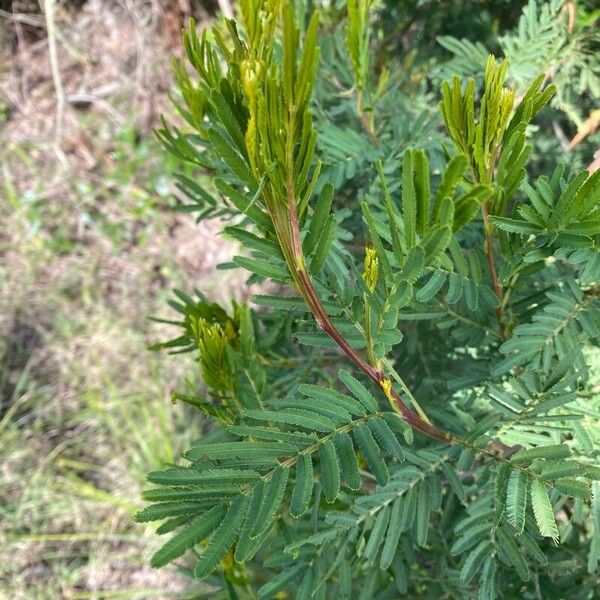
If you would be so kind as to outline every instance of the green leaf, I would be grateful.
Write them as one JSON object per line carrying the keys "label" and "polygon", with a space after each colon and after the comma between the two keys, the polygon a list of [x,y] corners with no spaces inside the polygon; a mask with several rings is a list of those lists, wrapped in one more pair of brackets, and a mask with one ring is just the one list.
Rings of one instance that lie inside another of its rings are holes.
{"label": "green leaf", "polygon": [[425,265],[425,250],[420,246],[415,246],[410,250],[405,263],[398,277],[399,281],[405,281],[414,284],[423,272]]}
{"label": "green leaf", "polygon": [[191,517],[188,515],[184,516],[181,516],[168,519],[161,524],[156,530],[157,535],[163,535],[188,524],[191,522]]}
{"label": "green leaf", "polygon": [[314,581],[315,577],[315,568],[307,568],[300,584],[298,588],[297,595],[297,600],[310,600],[313,596],[313,590],[315,586],[316,582]]}
{"label": "green leaf", "polygon": [[589,173],[587,170],[579,173],[571,180],[566,188],[561,195],[550,218],[549,225],[554,228],[558,223],[566,224],[569,220],[569,214],[567,210],[579,190],[583,184],[589,177]]}
{"label": "green leaf", "polygon": [[216,499],[224,500],[239,493],[240,484],[235,484],[228,486],[221,484],[218,490],[204,487],[198,488],[159,488],[146,490],[142,492],[142,498],[147,501],[154,502],[168,502],[173,501],[184,502],[188,501],[198,503],[198,507],[205,505],[214,504]]}
{"label": "green leaf", "polygon": [[340,467],[333,442],[331,440],[327,440],[319,446],[318,452],[320,461],[319,469],[321,485],[327,502],[333,502],[339,493],[340,489]]}
{"label": "green leaf", "polygon": [[495,531],[502,551],[508,556],[510,563],[514,566],[517,573],[523,581],[528,581],[530,577],[529,569],[522,553],[512,537],[506,532],[504,528],[500,527]]}
{"label": "green leaf", "polygon": [[309,310],[306,305],[305,301],[299,297],[285,297],[266,295],[253,295],[251,299],[255,304],[278,310],[298,312],[305,313]]}
{"label": "green leaf", "polygon": [[404,249],[401,240],[401,234],[398,222],[397,212],[392,202],[392,199],[388,189],[382,163],[379,159],[376,164],[379,173],[381,184],[383,190],[384,202],[389,223],[389,228],[392,244],[393,251],[398,265],[403,263]]}
{"label": "green leaf", "polygon": [[242,355],[246,361],[249,361],[252,357],[254,353],[254,330],[252,320],[252,315],[251,311],[247,305],[242,305],[239,312],[240,328],[240,346],[242,353]]}
{"label": "green leaf", "polygon": [[590,174],[588,178],[578,190],[562,218],[564,223],[573,218],[584,218],[592,209],[597,207],[600,196],[600,173],[597,169],[594,173]]}
{"label": "green leaf", "polygon": [[550,537],[556,542],[559,536],[558,529],[556,525],[553,508],[548,497],[547,491],[544,483],[539,480],[535,479],[531,483],[531,501],[536,522],[541,535],[545,537]]}
{"label": "green leaf", "polygon": [[481,568],[484,562],[490,554],[493,548],[491,542],[486,539],[481,541],[471,553],[467,557],[460,572],[460,578],[463,583],[469,583]]}
{"label": "green leaf", "polygon": [[590,495],[590,487],[588,482],[583,481],[572,478],[565,478],[555,481],[554,486],[556,490],[565,495],[587,501]]}
{"label": "green leaf", "polygon": [[401,460],[404,460],[404,453],[395,435],[386,421],[378,417],[369,420],[368,425],[377,443],[383,451],[395,456]]}
{"label": "green leaf", "polygon": [[299,392],[306,396],[313,398],[322,400],[343,410],[355,416],[363,416],[367,414],[365,408],[361,403],[349,396],[340,393],[334,390],[311,384],[300,384],[298,387]]}
{"label": "green leaf", "polygon": [[226,512],[226,506],[220,505],[197,517],[190,522],[184,529],[177,533],[154,554],[151,560],[151,565],[156,568],[163,566],[181,556],[188,550],[211,534],[223,518]]}
{"label": "green leaf", "polygon": [[592,540],[588,558],[588,573],[594,574],[598,565],[600,562],[600,535],[597,534],[600,532],[600,483],[594,482],[592,485],[592,490],[591,513],[595,534]]}
{"label": "green leaf", "polygon": [[305,513],[309,505],[312,496],[313,486],[313,471],[312,458],[309,453],[301,453],[296,468],[296,478],[290,506],[290,514],[295,517],[300,517]]}
{"label": "green leaf", "polygon": [[480,523],[474,523],[464,530],[464,533],[454,543],[450,549],[450,555],[458,555],[470,549],[480,542],[484,537],[488,537],[490,532],[490,524],[487,519]]}
{"label": "green leaf", "polygon": [[393,503],[390,513],[390,517],[384,544],[381,555],[380,562],[380,568],[384,570],[388,569],[392,563],[397,550],[399,540],[402,532],[400,525],[405,499],[399,496]]}
{"label": "green leaf", "polygon": [[260,548],[266,536],[252,537],[253,530],[256,526],[265,486],[261,479],[255,487],[250,497],[248,512],[235,549],[235,561],[240,562],[249,561],[256,553]]}
{"label": "green leaf", "polygon": [[531,535],[525,530],[521,536],[520,535],[520,540],[525,551],[541,565],[548,565],[548,560],[545,555]]}
{"label": "green leaf", "polygon": [[449,283],[448,290],[446,294],[446,302],[449,304],[454,304],[459,301],[462,296],[463,292],[463,280],[461,276],[456,273],[451,273],[449,277]]}
{"label": "green leaf", "polygon": [[245,159],[233,148],[223,135],[214,128],[208,128],[207,137],[213,147],[215,152],[239,179],[252,190],[257,188],[257,183],[248,166]]}
{"label": "green leaf", "polygon": [[439,222],[439,216],[442,200],[447,197],[452,197],[456,186],[462,177],[468,165],[468,161],[466,157],[460,153],[451,158],[444,171],[440,185],[436,193],[434,201],[434,209],[433,218],[435,222]]}
{"label": "green leaf", "polygon": [[383,486],[387,484],[389,479],[389,474],[385,462],[381,459],[379,449],[367,425],[360,424],[353,429],[354,436],[358,446],[363,454],[371,471],[376,478],[379,484]]}
{"label": "green leaf", "polygon": [[435,271],[425,286],[418,291],[416,295],[417,300],[424,303],[430,301],[441,288],[444,284],[446,280],[446,275],[441,271]]}
{"label": "green leaf", "polygon": [[364,554],[365,559],[372,562],[378,554],[390,519],[390,511],[388,506],[384,506],[379,512],[372,529]]}
{"label": "green leaf", "polygon": [[428,536],[429,522],[431,509],[430,498],[430,488],[428,480],[424,480],[419,487],[417,506],[417,514],[416,531],[417,543],[421,546],[426,545]]}
{"label": "green leaf", "polygon": [[[310,404],[310,410],[315,413],[323,416],[329,419],[335,423],[349,423],[352,419],[351,414],[344,408],[321,399],[313,398]],[[299,410],[303,411],[306,410],[307,404],[304,398],[295,399],[293,398],[286,398],[286,399],[274,401],[269,405],[278,410],[285,409]]]}
{"label": "green leaf", "polygon": [[229,427],[227,431],[237,436],[258,438],[260,440],[281,442],[298,447],[303,447],[314,442],[314,437],[309,434],[298,432],[286,432],[279,429],[273,428],[255,426],[238,425]]}
{"label": "green leaf", "polygon": [[183,502],[179,501],[173,502],[164,502],[149,506],[138,512],[134,516],[135,521],[140,523],[161,520],[168,517],[194,515],[204,508],[209,508],[215,504],[214,500],[206,500],[197,502]]}
{"label": "green leaf", "polygon": [[208,544],[202,553],[194,569],[194,577],[198,579],[202,579],[208,576],[218,565],[226,553],[233,545],[243,524],[245,518],[250,504],[249,499],[244,496],[240,496],[233,501],[219,526],[212,535]]}
{"label": "green leaf", "polygon": [[[232,487],[254,482],[258,479],[259,475],[256,471],[248,470],[216,469],[203,470],[201,471],[194,468],[175,467],[161,471],[158,471],[148,474],[148,481],[161,485],[180,486],[186,486],[195,485],[202,486],[205,490],[207,488],[228,490]],[[270,452],[272,457],[278,454],[273,452],[272,448],[267,448],[264,453]],[[248,448],[249,453],[253,448]],[[194,449],[188,452],[193,452]]]}
{"label": "green leaf", "polygon": [[203,398],[196,396],[184,394],[177,392],[173,392],[171,399],[174,404],[177,401],[183,402],[195,408],[204,414],[215,418],[224,424],[229,424],[231,421],[231,414],[224,408],[213,404]]}
{"label": "green leaf", "polygon": [[329,254],[336,235],[337,222],[334,216],[330,215],[327,220],[309,267],[309,272],[313,275],[318,275],[322,268]]}
{"label": "green leaf", "polygon": [[233,256],[233,262],[234,264],[260,276],[284,283],[291,283],[291,277],[287,269],[282,265],[269,262],[254,258],[239,256]]}
{"label": "green leaf", "polygon": [[494,556],[488,556],[485,560],[480,578],[480,585],[478,597],[478,600],[491,600],[498,597],[498,581],[497,564]]}
{"label": "green leaf", "polygon": [[501,229],[510,233],[525,235],[535,234],[540,233],[542,229],[539,225],[535,225],[528,222],[505,217],[500,217],[492,216],[490,219],[492,223]]}
{"label": "green leaf", "polygon": [[413,524],[417,509],[417,499],[418,491],[414,486],[404,496],[405,501],[402,506],[402,513],[400,519],[400,528],[402,532],[407,531]]}
{"label": "green leaf", "polygon": [[522,450],[518,452],[511,457],[511,462],[517,464],[528,462],[539,459],[555,460],[567,458],[571,456],[570,448],[565,444],[552,445],[542,446],[534,448]]}
{"label": "green leaf", "polygon": [[545,461],[542,465],[542,471],[541,476],[546,480],[552,480],[562,478],[560,477],[575,476],[581,474],[581,466],[578,462],[563,460],[558,460],[554,461]]}
{"label": "green leaf", "polygon": [[271,579],[260,588],[258,593],[260,599],[272,597],[285,588],[293,581],[301,575],[307,568],[306,564],[300,562],[287,569],[284,570]]}
{"label": "green leaf", "polygon": [[360,489],[362,482],[359,472],[357,460],[352,441],[349,435],[345,432],[337,432],[334,437],[334,443],[339,462],[341,472],[341,476],[351,490],[356,490]]}
{"label": "green leaf", "polygon": [[247,249],[258,251],[271,257],[282,262],[283,258],[279,245],[275,242],[256,235],[240,227],[228,226],[223,230],[226,234],[243,244]]}
{"label": "green leaf", "polygon": [[285,411],[275,411],[247,410],[243,413],[249,418],[256,420],[279,423],[298,426],[313,431],[328,433],[334,430],[336,426],[334,422],[328,418],[321,416],[316,416],[308,410],[296,409]]}
{"label": "green leaf", "polygon": [[[294,444],[265,441],[236,441],[232,442],[206,443],[195,446],[186,452],[185,457],[193,461],[222,460],[237,457],[262,456],[267,455],[276,457],[293,453],[296,448]],[[173,485],[173,483],[167,483],[165,477],[159,474],[163,472],[166,476],[179,470],[175,468],[165,471],[158,471],[149,475],[149,480],[153,482]],[[230,474],[234,479],[238,477],[235,472],[228,473],[222,470],[203,476],[207,477],[224,478]],[[183,477],[181,485],[185,485],[185,477],[191,478],[195,476],[191,473]],[[259,413],[262,411],[247,411],[251,413]],[[253,476],[252,472],[247,475]]]}
{"label": "green leaf", "polygon": [[425,259],[425,263],[427,266],[432,265],[436,265],[448,246],[452,237],[452,231],[450,227],[446,226],[442,226],[431,230],[425,237],[422,244],[424,249]]}
{"label": "green leaf", "polygon": [[330,183],[326,183],[323,187],[320,193],[310,222],[309,229],[303,244],[304,251],[306,256],[310,256],[314,251],[320,238],[321,238],[330,214],[334,193],[334,188]]}
{"label": "green leaf", "polygon": [[493,189],[487,186],[482,185],[478,185],[473,187],[470,191],[458,197],[455,202],[452,228],[455,232],[470,222],[477,214],[482,203],[488,200],[493,193]]}
{"label": "green leaf", "polygon": [[443,462],[442,468],[450,486],[460,501],[464,502],[466,498],[466,493],[461,481],[456,472],[449,464]]}
{"label": "green leaf", "polygon": [[517,533],[521,533],[524,527],[527,502],[527,498],[529,481],[526,473],[520,469],[516,469],[511,472],[507,488],[506,507],[508,520],[515,528]]}
{"label": "green leaf", "polygon": [[302,99],[308,99],[310,96],[310,91],[312,87],[318,63],[319,51],[317,43],[319,28],[319,11],[314,11],[304,34],[303,51],[302,57],[295,85],[295,97]]}
{"label": "green leaf", "polygon": [[368,390],[366,389],[364,385],[357,380],[345,370],[340,370],[338,373],[338,377],[351,392],[364,406],[366,410],[370,413],[376,412],[378,409],[378,403]]}
{"label": "green leaf", "polygon": [[417,232],[422,236],[425,232],[429,223],[430,186],[429,165],[426,153],[421,148],[414,150],[414,184],[417,201]]}
{"label": "green leaf", "polygon": [[234,205],[237,210],[246,215],[257,225],[262,229],[266,231],[272,230],[272,222],[270,216],[264,212],[257,206],[252,204],[252,200],[221,179],[215,178],[214,184],[218,191]]}
{"label": "green leaf", "polygon": [[391,412],[386,412],[381,416],[388,424],[392,430],[403,436],[406,443],[408,444],[412,444],[414,440],[413,432],[411,428],[398,414]]}
{"label": "green leaf", "polygon": [[[317,330],[319,331],[303,331],[297,332],[293,335],[301,344],[321,349],[337,349],[338,347],[336,343],[328,334],[323,331]],[[355,329],[355,332],[344,332],[344,336],[346,341],[353,349],[365,348],[365,340],[364,335]]]}
{"label": "green leaf", "polygon": [[265,487],[263,492],[261,505],[251,537],[256,538],[271,527],[283,500],[287,484],[289,473],[289,467],[284,467],[280,466],[273,470],[271,478]]}
{"label": "green leaf", "polygon": [[417,204],[414,180],[413,150],[406,150],[403,156],[402,167],[402,208],[405,239],[406,244],[410,249],[415,245],[416,239],[415,235],[417,226]]}
{"label": "green leaf", "polygon": [[227,131],[232,140],[235,145],[237,151],[246,159],[246,147],[243,133],[238,120],[233,113],[231,107],[224,96],[218,90],[213,90],[211,94],[211,102],[216,111],[220,121]]}
{"label": "green leaf", "polygon": [[441,204],[439,212],[439,225],[446,226],[452,229],[454,224],[454,208],[455,206],[453,202],[450,198],[444,198]]}

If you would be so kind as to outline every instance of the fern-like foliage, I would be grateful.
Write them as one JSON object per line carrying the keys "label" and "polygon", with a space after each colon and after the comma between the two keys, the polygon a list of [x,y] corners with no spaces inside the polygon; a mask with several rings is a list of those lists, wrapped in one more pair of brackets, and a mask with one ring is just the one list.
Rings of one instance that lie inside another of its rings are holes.
{"label": "fern-like foliage", "polygon": [[[376,40],[377,14],[371,1],[348,1],[344,20],[340,1],[313,13],[305,4],[268,0],[241,0],[239,22],[229,21],[198,36],[193,22],[183,38],[193,74],[179,65],[177,106],[186,128],[164,125],[157,134],[178,158],[211,174],[210,194],[188,174],[179,183],[191,202],[184,207],[202,218],[219,215],[228,219],[223,234],[240,243],[243,251],[225,266],[249,272],[248,283],[272,282],[248,303],[224,309],[197,293],[194,298],[178,291],[172,304],[178,335],[155,348],[194,354],[205,386],[173,395],[198,409],[213,425],[176,464],[149,474],[148,505],[136,515],[140,522],[163,521],[157,532],[171,536],[150,561],[158,568],[174,561],[216,588],[215,597],[378,598],[437,596],[447,598],[593,598],[599,556],[599,457],[600,176],[559,165],[550,176],[530,176],[534,129],[547,104],[560,94],[560,85],[532,72],[519,79],[520,63],[499,62],[479,45],[442,39],[443,46],[462,56],[477,79],[454,76],[440,87],[438,114],[422,100],[407,110],[402,79],[389,68],[376,70],[370,51]],[[553,3],[538,13],[531,3],[524,17],[541,26],[520,25],[520,46],[543,40],[557,9]]]}
{"label": "fern-like foliage", "polygon": [[[584,92],[596,98],[600,95],[600,67],[594,57],[600,40],[598,33],[594,28],[597,24],[598,14],[585,15],[584,8],[577,3],[558,0],[544,1],[530,0],[522,9],[521,16],[516,27],[498,38],[502,53],[510,62],[510,76],[517,86],[522,87],[528,84],[541,72],[558,86],[554,104],[561,110],[580,128],[587,115],[582,113],[576,94]],[[442,35],[437,41],[453,55],[453,59],[439,69],[442,76],[454,73],[471,76],[481,72],[487,58],[488,51],[482,43]]]}

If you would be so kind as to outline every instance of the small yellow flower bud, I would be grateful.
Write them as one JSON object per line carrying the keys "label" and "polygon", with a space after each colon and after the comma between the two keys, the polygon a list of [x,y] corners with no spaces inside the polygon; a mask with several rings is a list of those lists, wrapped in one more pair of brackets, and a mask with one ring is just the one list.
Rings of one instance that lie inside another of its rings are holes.
{"label": "small yellow flower bud", "polygon": [[372,293],[375,289],[377,285],[379,267],[377,255],[375,249],[371,247],[366,247],[363,278],[368,290]]}
{"label": "small yellow flower bud", "polygon": [[384,393],[388,399],[391,399],[392,384],[390,380],[388,379],[384,379],[380,382],[380,386],[384,392]]}

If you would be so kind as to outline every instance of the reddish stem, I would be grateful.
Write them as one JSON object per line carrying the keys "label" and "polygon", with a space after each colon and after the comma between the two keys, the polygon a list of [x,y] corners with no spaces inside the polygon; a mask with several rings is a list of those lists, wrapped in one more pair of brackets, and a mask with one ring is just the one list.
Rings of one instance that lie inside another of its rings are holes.
{"label": "reddish stem", "polygon": [[[304,298],[320,329],[330,336],[331,338],[353,363],[360,369],[379,387],[383,387],[386,377],[382,370],[371,365],[353,348],[349,344],[333,324],[326,312],[315,290],[309,275],[304,266],[304,259],[300,237],[297,213],[295,202],[289,202],[290,229],[292,236],[292,250],[295,262],[293,275],[299,290]],[[423,420],[420,416],[407,406],[401,397],[395,390],[391,389],[390,394],[398,408],[405,422],[413,428],[433,438],[446,443],[452,440],[452,436],[447,432],[441,431],[431,424]]]}
{"label": "reddish stem", "polygon": [[498,305],[495,309],[497,319],[500,329],[500,333],[503,340],[507,340],[507,331],[506,326],[503,320],[503,287],[497,273],[495,262],[491,229],[492,225],[489,219],[489,213],[487,204],[483,203],[481,208],[484,225],[485,240],[484,249],[489,267],[495,293],[498,300]]}

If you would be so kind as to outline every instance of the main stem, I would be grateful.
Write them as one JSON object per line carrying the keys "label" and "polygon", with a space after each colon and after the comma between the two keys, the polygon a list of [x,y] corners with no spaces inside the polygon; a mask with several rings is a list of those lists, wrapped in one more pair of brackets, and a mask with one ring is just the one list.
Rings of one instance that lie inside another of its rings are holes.
{"label": "main stem", "polygon": [[351,347],[329,318],[315,290],[310,277],[306,269],[300,236],[297,210],[294,196],[291,194],[288,199],[289,219],[290,219],[289,228],[291,235],[293,262],[290,266],[293,270],[293,276],[297,286],[320,329],[330,336],[331,338],[353,363],[360,369],[391,398],[405,422],[413,428],[437,440],[447,443],[453,439],[449,433],[440,430],[424,420],[420,416],[407,406],[399,394],[392,388],[383,371],[368,363],[355,349]]}
{"label": "main stem", "polygon": [[373,115],[367,115],[364,109],[364,96],[362,90],[358,90],[357,95],[357,112],[360,123],[375,147],[379,146],[379,141],[376,134],[374,126]]}
{"label": "main stem", "polygon": [[504,313],[503,294],[503,287],[498,276],[496,268],[493,245],[492,226],[489,217],[489,211],[487,203],[483,203],[481,208],[484,226],[484,233],[485,237],[484,248],[493,284],[495,294],[498,301],[498,305],[495,309],[497,319],[500,329],[500,333],[503,340],[507,340],[507,331],[506,326],[503,320]]}

